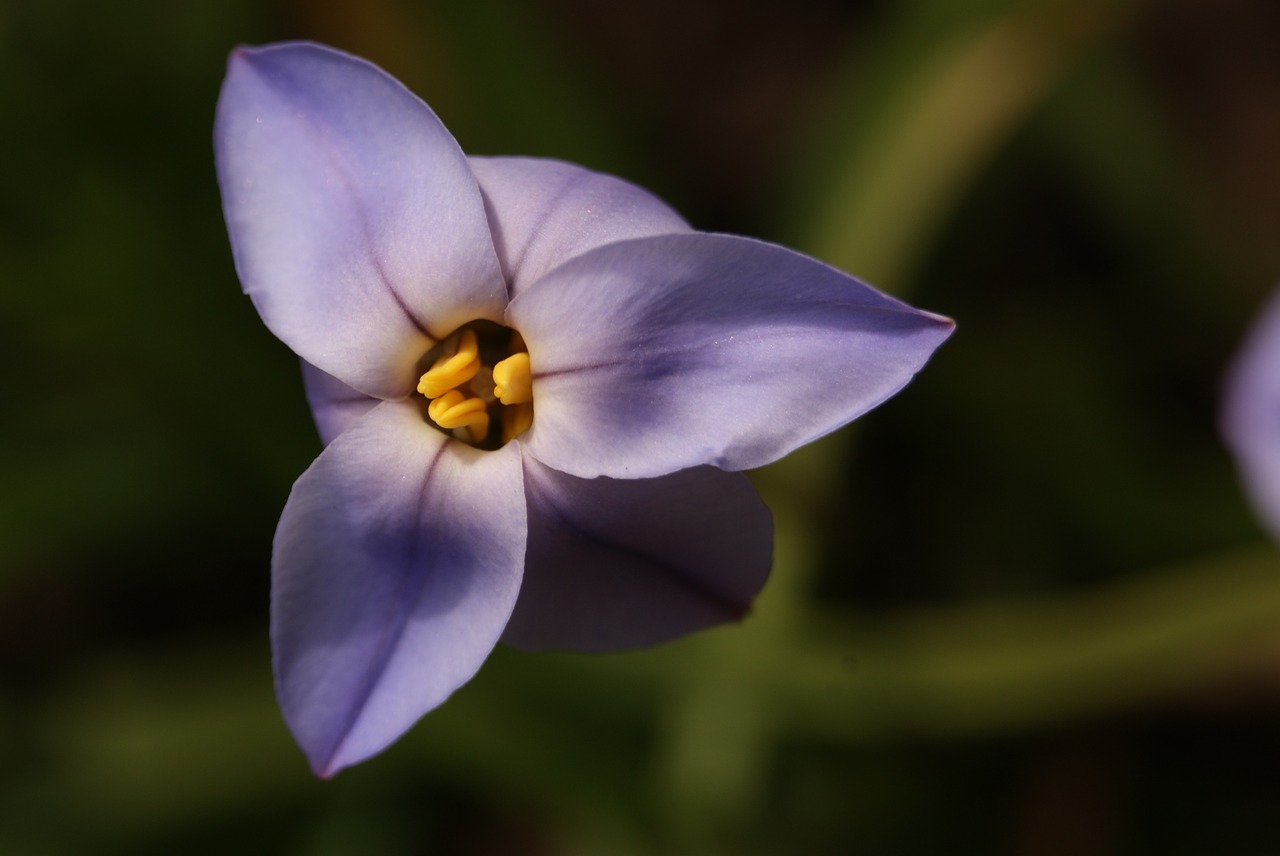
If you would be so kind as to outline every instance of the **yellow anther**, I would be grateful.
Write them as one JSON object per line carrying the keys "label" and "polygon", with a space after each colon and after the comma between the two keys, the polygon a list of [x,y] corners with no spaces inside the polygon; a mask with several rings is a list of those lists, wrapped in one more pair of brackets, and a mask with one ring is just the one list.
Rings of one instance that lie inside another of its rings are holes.
{"label": "yellow anther", "polygon": [[448,391],[472,379],[480,367],[477,339],[473,330],[463,330],[458,339],[456,350],[451,351],[448,346],[428,371],[421,376],[417,390],[429,399],[436,399]]}
{"label": "yellow anther", "polygon": [[478,398],[467,398],[458,390],[450,390],[431,401],[428,407],[428,416],[440,427],[447,430],[467,428],[473,442],[480,442],[487,436],[489,427],[489,418],[484,401]]}
{"label": "yellow anther", "polygon": [[507,407],[503,409],[502,416],[503,442],[509,442],[524,432],[533,424],[533,407],[530,402]]}
{"label": "yellow anther", "polygon": [[524,404],[532,401],[532,374],[529,353],[524,352],[514,354],[498,363],[492,368],[495,386],[494,395],[502,403],[506,405]]}

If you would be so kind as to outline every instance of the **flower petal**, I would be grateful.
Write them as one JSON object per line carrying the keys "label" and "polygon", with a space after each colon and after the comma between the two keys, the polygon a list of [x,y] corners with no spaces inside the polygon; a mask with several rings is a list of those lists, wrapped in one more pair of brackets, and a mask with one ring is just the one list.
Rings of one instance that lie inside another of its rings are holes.
{"label": "flower petal", "polygon": [[458,145],[428,107],[395,80],[367,62],[316,44],[294,43],[233,51],[217,109],[214,153],[237,273],[267,325],[302,358],[367,394],[391,399],[413,388],[415,363],[433,342],[472,318],[500,319],[507,295],[477,187]]}
{"label": "flower petal", "polygon": [[705,463],[734,471],[764,465],[858,417],[902,388],[953,329],[952,321],[916,310],[826,265],[783,248],[745,238],[697,233],[647,238],[600,247],[557,268],[510,304],[507,322],[521,332],[528,346],[533,370],[534,423],[522,439],[531,455],[552,468],[585,478],[600,476],[646,478]]}
{"label": "flower petal", "polygon": [[529,535],[524,584],[502,641],[527,649],[565,649],[601,651],[656,644],[693,631],[742,618],[770,573],[772,533],[770,514],[745,475],[704,467],[646,480],[581,479],[560,473],[525,457],[525,491],[528,499]]}
{"label": "flower petal", "polygon": [[1222,416],[1223,435],[1236,458],[1241,477],[1260,517],[1276,537],[1280,539],[1280,292],[1277,292],[1260,314],[1229,371]]}
{"label": "flower petal", "polygon": [[692,231],[686,222],[673,210],[650,192],[620,179],[557,160],[514,157],[470,157],[470,165],[483,194],[495,244],[513,297],[554,267],[597,246],[632,238]]}
{"label": "flower petal", "polygon": [[451,440],[424,423],[416,405],[386,401],[335,439],[295,484],[276,532],[273,560],[272,627],[277,691],[286,721],[318,774],[327,777],[382,750],[475,674],[499,638],[516,600],[523,568],[526,521],[518,445],[486,453]]}
{"label": "flower petal", "polygon": [[304,386],[308,402],[322,442],[326,445],[380,403],[380,399],[367,396],[303,360],[301,364]]}

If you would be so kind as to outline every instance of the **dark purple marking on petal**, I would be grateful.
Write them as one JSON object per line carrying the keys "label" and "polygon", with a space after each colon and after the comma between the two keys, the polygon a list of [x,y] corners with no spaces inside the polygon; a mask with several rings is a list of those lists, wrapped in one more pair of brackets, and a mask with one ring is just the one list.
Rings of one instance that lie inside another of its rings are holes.
{"label": "dark purple marking on petal", "polygon": [[381,402],[333,440],[293,487],[273,541],[271,620],[276,686],[284,717],[317,774],[328,777],[381,751],[474,676],[502,635],[520,591],[528,527],[519,446],[484,453],[450,439],[424,423],[420,410],[410,401]]}
{"label": "dark purple marking on petal", "polygon": [[548,272],[537,285],[513,299],[507,315],[528,346],[534,374],[535,422],[523,441],[533,457],[557,470],[581,477],[650,478],[705,463],[731,471],[762,466],[848,422],[900,390],[954,328],[950,320],[915,310],[816,260],[770,244],[732,236],[690,233],[657,236],[602,245]]}
{"label": "dark purple marking on petal", "polygon": [[661,553],[625,547],[613,541],[603,539],[579,525],[566,504],[557,501],[553,493],[539,487],[539,480],[531,470],[530,460],[526,457],[524,463],[526,489],[534,494],[543,503],[543,508],[551,510],[562,526],[584,541],[643,561],[660,571],[672,581],[685,589],[696,593],[699,598],[722,613],[725,621],[739,621],[749,613],[751,606],[749,601],[739,601],[731,599],[669,561]]}
{"label": "dark purple marking on petal", "polygon": [[524,578],[517,602],[502,636],[504,642],[526,650],[611,651],[655,645],[695,631],[742,620],[768,577],[772,551],[772,518],[745,475],[703,466],[652,479],[582,479],[553,470],[525,455],[522,473],[527,507],[528,533]]}
{"label": "dark purple marking on petal", "polygon": [[[400,609],[393,612],[384,626],[384,633],[378,645],[380,653],[368,670],[362,687],[354,696],[343,727],[335,736],[334,742],[324,755],[331,761],[359,719],[384,673],[412,614],[410,610]],[[443,443],[433,455],[424,475],[417,495],[417,518],[421,519],[425,510],[427,494],[435,471],[449,445]],[[428,582],[428,576],[420,574],[404,574],[402,578],[400,603],[411,603],[416,601]],[[418,558],[423,554],[422,531],[418,530],[405,545],[403,558],[397,567],[412,568],[419,566]]]}

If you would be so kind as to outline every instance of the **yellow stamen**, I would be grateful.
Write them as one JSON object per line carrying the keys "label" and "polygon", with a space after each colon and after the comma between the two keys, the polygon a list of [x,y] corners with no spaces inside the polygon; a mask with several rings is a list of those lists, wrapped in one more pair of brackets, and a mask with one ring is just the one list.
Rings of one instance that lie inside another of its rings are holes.
{"label": "yellow stamen", "polygon": [[430,399],[436,399],[448,391],[472,379],[480,367],[477,338],[473,330],[462,331],[457,343],[456,351],[450,353],[448,348],[421,377],[417,388],[420,393]]}
{"label": "yellow stamen", "polygon": [[492,368],[495,386],[494,395],[502,403],[506,405],[524,404],[532,401],[532,378],[529,354],[524,352],[514,354],[498,363]]}
{"label": "yellow stamen", "polygon": [[524,403],[503,408],[502,417],[503,443],[509,442],[524,432],[533,424],[533,407],[531,403]]}
{"label": "yellow stamen", "polygon": [[428,414],[435,423],[448,431],[466,427],[473,442],[481,442],[488,434],[490,420],[484,401],[478,398],[467,398],[458,390],[449,390],[428,404]]}

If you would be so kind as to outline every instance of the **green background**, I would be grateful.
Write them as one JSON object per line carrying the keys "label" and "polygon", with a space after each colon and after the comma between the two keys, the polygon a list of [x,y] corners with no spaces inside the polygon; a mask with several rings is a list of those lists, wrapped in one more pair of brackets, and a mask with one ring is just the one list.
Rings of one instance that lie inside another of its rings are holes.
{"label": "green background", "polygon": [[[1272,854],[1280,839],[1280,555],[1250,513],[1216,429],[1219,389],[1234,349],[1280,271],[1280,8],[1268,0],[870,2],[662,0],[639,4],[497,0],[165,3],[7,0],[0,10],[0,853],[579,854]],[[235,279],[220,212],[210,144],[213,109],[229,48],[290,38],[314,38],[373,59],[427,100],[470,153],[554,156],[620,175],[658,192],[701,229],[749,234],[800,248],[959,323],[958,332],[906,391],[856,424],[754,475],[778,523],[774,575],[746,623],[626,656],[529,655],[499,648],[477,678],[385,754],[324,783],[311,778],[272,697],[267,629],[269,539],[291,483],[318,451],[293,356],[262,327]]]}

